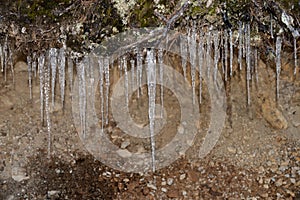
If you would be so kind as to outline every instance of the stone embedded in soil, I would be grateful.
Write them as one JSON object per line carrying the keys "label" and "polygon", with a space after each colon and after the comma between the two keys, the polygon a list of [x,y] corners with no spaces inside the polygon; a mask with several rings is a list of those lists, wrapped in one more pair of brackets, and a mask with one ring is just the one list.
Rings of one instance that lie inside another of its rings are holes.
{"label": "stone embedded in soil", "polygon": [[171,190],[170,190],[166,193],[167,195],[167,197],[172,198],[178,198],[179,196],[179,191],[174,189]]}
{"label": "stone embedded in soil", "polygon": [[126,158],[133,156],[132,155],[132,153],[125,149],[126,150],[120,149],[118,150],[117,151],[117,152],[121,157]]}
{"label": "stone embedded in soil", "polygon": [[18,167],[13,167],[12,170],[12,179],[13,179],[18,182],[25,181],[23,180],[27,180],[31,177],[27,176],[26,171],[24,168]]}
{"label": "stone embedded in soil", "polygon": [[228,147],[227,148],[228,152],[229,152],[233,154],[235,154],[237,150],[236,149],[235,147],[230,146]]}
{"label": "stone embedded in soil", "polygon": [[173,184],[174,180],[173,178],[168,178],[167,180],[167,184],[170,186]]}
{"label": "stone embedded in soil", "polygon": [[281,111],[277,108],[276,103],[272,100],[268,98],[267,97],[263,103],[262,101],[262,114],[265,119],[273,128],[278,129],[285,129],[289,126],[288,125],[286,118],[283,115]]}
{"label": "stone embedded in soil", "polygon": [[127,148],[130,144],[130,140],[126,140],[121,143],[121,148],[123,149]]}

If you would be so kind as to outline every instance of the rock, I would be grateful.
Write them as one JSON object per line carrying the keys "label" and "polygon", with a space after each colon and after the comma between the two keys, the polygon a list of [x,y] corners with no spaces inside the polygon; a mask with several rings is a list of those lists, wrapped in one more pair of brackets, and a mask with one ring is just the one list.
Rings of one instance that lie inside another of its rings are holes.
{"label": "rock", "polygon": [[280,179],[278,179],[275,183],[276,186],[279,187],[283,185],[283,181],[280,177]]}
{"label": "rock", "polygon": [[179,178],[181,180],[185,179],[186,178],[186,174],[181,174]]}
{"label": "rock", "polygon": [[157,187],[151,183],[148,183],[147,186],[149,188],[154,189],[152,190],[157,190]]}
{"label": "rock", "polygon": [[126,158],[133,156],[132,155],[132,153],[125,149],[125,150],[120,149],[118,150],[117,151],[117,152],[121,157]]}
{"label": "rock", "polygon": [[165,193],[167,192],[167,189],[165,188],[161,188],[161,191]]}
{"label": "rock", "polygon": [[48,191],[47,194],[48,198],[59,198],[60,191],[52,190],[53,191]]}
{"label": "rock", "polygon": [[181,125],[179,125],[178,129],[178,133],[181,134],[185,133],[184,132],[184,127]]}
{"label": "rock", "polygon": [[23,180],[27,180],[31,177],[27,176],[26,171],[24,168],[18,167],[13,167],[12,170],[12,179],[13,179],[18,182],[25,181]]}
{"label": "rock", "polygon": [[295,107],[297,108],[292,109],[292,112],[290,112],[290,118],[293,125],[293,126],[298,127],[300,126],[300,109],[299,107]]}
{"label": "rock", "polygon": [[235,147],[230,146],[228,147],[227,148],[228,152],[229,152],[233,154],[235,154],[237,150],[236,149]]}
{"label": "rock", "polygon": [[173,184],[174,180],[173,178],[168,178],[167,180],[167,184],[170,186]]}
{"label": "rock", "polygon": [[122,142],[121,147],[123,149],[127,148],[130,144],[130,140],[126,140]]}
{"label": "rock", "polygon": [[285,118],[282,113],[277,107],[276,103],[272,100],[268,98],[266,98],[262,103],[261,108],[262,106],[262,114],[265,119],[273,128],[278,129],[286,129],[288,126],[287,120]]}

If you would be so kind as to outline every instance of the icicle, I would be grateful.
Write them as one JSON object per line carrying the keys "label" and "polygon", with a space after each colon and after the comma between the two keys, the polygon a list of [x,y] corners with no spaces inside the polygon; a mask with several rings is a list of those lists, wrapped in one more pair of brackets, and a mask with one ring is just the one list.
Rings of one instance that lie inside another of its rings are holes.
{"label": "icicle", "polygon": [[3,58],[4,60],[3,56],[4,58],[3,52],[3,48],[1,44],[0,45],[0,62],[1,72],[4,72],[4,65]]}
{"label": "icicle", "polygon": [[30,99],[32,99],[32,71],[31,67],[32,69],[31,62],[32,64],[31,57],[29,56],[27,56],[28,73],[28,79],[30,94]]}
{"label": "icicle", "polygon": [[137,96],[139,99],[140,93],[139,91],[141,91],[141,95],[142,93],[141,87],[142,81],[142,66],[143,56],[139,49],[137,49],[137,84],[139,89],[137,91]]}
{"label": "icicle", "polygon": [[181,58],[182,64],[183,74],[186,81],[186,74],[187,58],[187,40],[185,36],[183,36],[180,41],[180,48]]}
{"label": "icicle", "polygon": [[232,77],[232,72],[233,68],[232,70],[233,64],[233,40],[232,31],[233,30],[229,29],[229,44],[230,54],[229,58],[230,72],[230,77]]}
{"label": "icicle", "polygon": [[274,38],[273,31],[273,16],[274,15],[270,14],[270,30],[271,38],[273,39]]}
{"label": "icicle", "polygon": [[163,66],[164,68],[163,63],[163,51],[164,50],[160,49],[158,51],[158,59],[159,67],[160,81],[161,85],[160,86],[160,98],[161,108],[162,108],[161,110],[160,117],[163,118],[163,107],[164,103],[163,98],[163,91],[164,93],[163,86]]}
{"label": "icicle", "polygon": [[76,64],[77,72],[79,83],[79,110],[81,131],[84,139],[86,136],[86,89],[85,72],[85,68],[84,70],[85,63],[80,62],[80,63],[77,62]]}
{"label": "icicle", "polygon": [[281,52],[282,40],[280,36],[277,36],[276,41],[276,92],[277,102],[279,99],[279,83],[281,68]]}
{"label": "icicle", "polygon": [[135,83],[134,82],[135,68],[135,62],[132,58],[132,60],[130,60],[131,72],[132,73],[131,76],[132,76],[131,79],[131,86],[132,90],[133,90]]}
{"label": "icicle", "polygon": [[297,66],[298,68],[297,63],[297,40],[295,36],[293,39],[294,53],[294,75],[296,75],[297,71]]}
{"label": "icicle", "polygon": [[220,51],[219,53],[219,32],[217,31],[215,31],[214,35],[213,33],[214,49],[214,82],[216,85],[217,75],[218,69],[219,55]]}
{"label": "icicle", "polygon": [[224,54],[225,70],[225,81],[227,81],[228,67],[228,34],[226,30],[225,29],[224,36],[224,50],[225,48]]}
{"label": "icicle", "polygon": [[50,63],[44,63],[44,89],[45,105],[45,109],[46,119],[47,127],[48,139],[47,137],[48,144],[48,148],[47,152],[48,154],[48,158],[52,157],[51,156],[51,128],[50,111],[49,99],[50,87]]}
{"label": "icicle", "polygon": [[201,105],[202,101],[202,71],[203,61],[204,49],[203,44],[204,40],[202,32],[199,39],[198,51],[199,63],[198,67],[199,71],[199,102]]}
{"label": "icicle", "polygon": [[105,122],[107,126],[108,123],[108,119],[109,103],[109,94],[110,82],[109,65],[109,58],[107,57],[105,58],[104,59],[104,73],[105,77],[106,93],[106,111]]}
{"label": "icicle", "polygon": [[61,102],[62,106],[64,105],[64,101],[65,85],[65,58],[66,60],[65,55],[65,48],[63,47],[61,48],[60,48],[58,56],[58,65],[59,79],[61,94]]}
{"label": "icicle", "polygon": [[36,56],[36,52],[33,52],[32,59],[32,71],[35,77],[36,77],[37,73],[37,69]]}
{"label": "icicle", "polygon": [[44,66],[45,58],[43,54],[38,57],[39,76],[40,80],[40,105],[41,103],[40,107],[41,117],[41,122],[43,122],[44,118],[44,91],[43,93],[44,85]]}
{"label": "icicle", "polygon": [[70,87],[71,93],[73,89],[73,61],[71,57],[69,56],[67,60],[68,64],[68,74]]}
{"label": "icicle", "polygon": [[255,75],[256,84],[258,84],[258,52],[256,47],[254,50],[254,61]]}
{"label": "icicle", "polygon": [[251,101],[250,85],[251,75],[251,63],[250,58],[251,54],[250,37],[250,24],[247,24],[246,27],[245,38],[246,54],[246,60],[247,70],[246,74],[247,88],[247,100],[248,106],[250,105]]}
{"label": "icicle", "polygon": [[50,48],[49,53],[50,58],[51,74],[52,75],[51,80],[51,89],[52,105],[52,109],[54,109],[54,104],[55,92],[56,76],[57,59],[57,49],[53,48]]}
{"label": "icicle", "polygon": [[[211,32],[209,31],[206,35],[206,57],[209,58],[210,58],[211,52]],[[207,59],[207,77],[210,77],[211,59]]]}
{"label": "icicle", "polygon": [[156,90],[155,92],[156,86],[156,70],[155,59],[153,49],[149,50],[147,50],[147,84],[148,88],[149,104],[149,110],[148,115],[149,113],[150,133],[151,146],[152,162],[152,170],[154,173],[155,169],[155,140],[154,136],[155,116],[155,100]]}
{"label": "icicle", "polygon": [[125,82],[125,98],[126,106],[128,109],[129,103],[129,99],[128,88],[129,90],[128,85],[129,85],[128,82],[129,82],[128,79],[127,64],[127,57],[124,55],[122,58],[122,66],[124,70]]}
{"label": "icicle", "polygon": [[189,52],[191,66],[191,70],[192,88],[192,94],[193,106],[195,103],[195,76],[196,54],[196,35],[195,28],[193,27],[189,34],[188,38]]}
{"label": "icicle", "polygon": [[100,99],[101,103],[100,107],[101,117],[101,129],[103,133],[104,121],[104,100],[103,87],[104,83],[103,72],[103,59],[101,56],[98,60],[99,68],[99,77],[100,81],[99,82],[100,86],[99,84],[100,92]]}
{"label": "icicle", "polygon": [[242,24],[243,23],[239,22],[238,37],[239,37],[238,52],[238,57],[239,69],[242,70],[242,54],[243,38],[243,29]]}
{"label": "icicle", "polygon": [[4,70],[4,79],[6,82],[7,74],[6,74],[8,59],[8,48],[7,41],[7,37],[6,37],[3,48],[3,58],[4,68],[3,66]]}

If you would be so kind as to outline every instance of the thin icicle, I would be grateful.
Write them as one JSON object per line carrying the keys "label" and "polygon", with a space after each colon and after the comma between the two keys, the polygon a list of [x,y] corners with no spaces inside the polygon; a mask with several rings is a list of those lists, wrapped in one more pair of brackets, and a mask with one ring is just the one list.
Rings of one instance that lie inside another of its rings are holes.
{"label": "thin icicle", "polygon": [[228,73],[228,34],[226,30],[225,29],[224,36],[224,51],[225,49],[224,54],[225,70],[225,81],[227,81]]}
{"label": "thin icicle", "polygon": [[232,31],[233,30],[229,29],[229,44],[230,54],[229,58],[230,72],[230,77],[232,77],[233,63],[233,40]]}
{"label": "thin icicle", "polygon": [[129,96],[128,92],[129,88],[128,89],[129,85],[128,77],[127,64],[127,57],[124,55],[122,58],[122,66],[124,70],[125,84],[125,101],[127,109],[129,105]]}
{"label": "thin icicle", "polygon": [[258,84],[258,52],[256,47],[254,50],[254,61],[255,75],[256,84]]}
{"label": "thin icicle", "polygon": [[3,52],[3,48],[1,44],[0,45],[0,62],[1,72],[4,72],[4,65],[3,58],[4,60],[3,56],[4,58]]}
{"label": "thin icicle", "polygon": [[43,92],[44,86],[44,68],[45,58],[43,54],[41,54],[38,58],[39,75],[40,81],[40,105],[41,103],[40,107],[41,117],[41,122],[43,122],[44,118],[44,90]]}
{"label": "thin icicle", "polygon": [[56,75],[57,61],[57,49],[53,48],[50,48],[49,53],[50,58],[51,74],[52,75],[51,80],[51,89],[52,105],[52,109],[54,109],[54,105],[55,93]]}
{"label": "thin icicle", "polygon": [[216,84],[217,78],[218,67],[219,57],[220,52],[218,51],[220,50],[219,47],[219,32],[217,31],[215,31],[214,35],[213,33],[214,49],[214,77],[213,75],[214,79],[214,83]]}
{"label": "thin icicle", "polygon": [[196,35],[195,28],[193,27],[189,34],[188,38],[189,52],[191,68],[191,72],[192,86],[192,94],[193,106],[195,103],[195,76],[196,71],[195,67],[196,63],[196,50],[197,46],[196,39]]}
{"label": "thin icicle", "polygon": [[51,128],[50,111],[49,99],[50,87],[50,63],[44,63],[44,88],[45,106],[45,111],[46,117],[47,129],[48,137],[47,139],[48,143],[47,150],[48,158],[52,157],[51,156]]}
{"label": "thin icicle", "polygon": [[86,87],[85,74],[85,70],[84,68],[85,64],[81,62],[79,63],[77,62],[76,64],[78,80],[79,80],[79,107],[80,123],[81,131],[84,139],[86,136]]}
{"label": "thin icicle", "polygon": [[132,91],[135,85],[135,81],[134,79],[135,73],[135,62],[132,58],[130,61],[131,71],[132,75],[131,73],[131,85]]}
{"label": "thin icicle", "polygon": [[142,65],[143,57],[142,53],[138,48],[137,51],[137,59],[136,57],[137,61],[137,83],[138,87],[137,94],[138,99],[140,96],[140,92],[142,95],[141,83],[142,85]]}
{"label": "thin icicle", "polygon": [[297,63],[297,39],[295,36],[293,39],[294,53],[294,75],[296,75],[298,66]]}
{"label": "thin icicle", "polygon": [[251,59],[250,61],[251,54],[250,37],[250,25],[249,22],[246,26],[245,38],[246,54],[246,60],[247,70],[246,74],[247,88],[247,99],[248,107],[251,103],[251,97],[250,88],[251,72]]}
{"label": "thin icicle", "polygon": [[279,99],[279,83],[280,79],[281,65],[281,52],[282,40],[280,36],[277,36],[276,41],[276,92],[277,102]]}
{"label": "thin icicle", "polygon": [[32,99],[32,69],[31,62],[32,64],[31,56],[28,55],[27,58],[28,74],[28,81],[29,85],[30,99]]}
{"label": "thin icicle", "polygon": [[59,79],[61,95],[61,102],[62,106],[64,105],[64,101],[65,85],[65,58],[66,60],[65,55],[65,48],[63,47],[61,48],[60,48],[58,56],[58,65]]}
{"label": "thin icicle", "polygon": [[68,72],[69,82],[71,93],[73,89],[73,68],[74,66],[72,58],[69,56],[67,60],[68,64]]}
{"label": "thin icicle", "polygon": [[10,67],[13,81],[13,85],[15,83],[14,72],[13,57],[12,57],[14,53],[13,52],[11,48],[12,47],[8,47],[9,53],[9,61],[8,59]]}
{"label": "thin icicle", "polygon": [[[210,58],[211,52],[211,32],[209,31],[206,35],[206,57],[209,58]],[[211,59],[207,59],[207,77],[210,77]]]}
{"label": "thin icicle", "polygon": [[105,100],[106,102],[105,107],[106,105],[105,121],[106,126],[108,123],[108,119],[109,103],[109,97],[110,81],[109,64],[109,59],[110,58],[106,57],[104,59],[104,72],[105,78],[106,92],[106,96]]}
{"label": "thin icicle", "polygon": [[159,67],[160,83],[161,81],[160,90],[160,98],[161,108],[162,108],[161,110],[160,117],[163,118],[163,109],[164,105],[163,96],[164,91],[163,88],[163,66],[164,68],[163,63],[163,49],[159,49],[158,52],[158,59]]}
{"label": "thin icicle", "polygon": [[239,69],[242,70],[242,54],[243,38],[243,29],[242,24],[243,23],[239,22],[238,37],[239,37],[238,50],[238,57]]}
{"label": "thin icicle", "polygon": [[184,36],[183,36],[180,41],[180,51],[182,64],[183,74],[186,81],[187,76],[186,75],[187,59],[187,53],[188,55],[187,48],[188,48],[187,45],[188,42],[186,37]]}
{"label": "thin icicle", "polygon": [[151,149],[152,161],[152,170],[154,173],[156,169],[155,164],[156,166],[155,155],[155,140],[154,136],[155,116],[155,100],[156,90],[155,92],[156,86],[156,71],[155,58],[154,53],[152,48],[151,50],[147,50],[147,84],[148,88],[149,104],[149,109],[148,116],[149,114],[150,134]]}
{"label": "thin icicle", "polygon": [[99,80],[100,100],[101,101],[100,104],[101,120],[101,129],[103,133],[104,121],[104,98],[103,89],[104,85],[103,68],[103,59],[101,56],[98,60],[99,68],[99,76],[100,82]]}
{"label": "thin icicle", "polygon": [[7,38],[6,36],[5,41],[3,47],[3,58],[4,68],[3,66],[4,70],[4,80],[6,81],[7,76],[6,72],[7,72],[8,56],[9,55],[8,52]]}
{"label": "thin icicle", "polygon": [[202,70],[203,64],[204,48],[203,44],[204,40],[202,32],[199,38],[198,52],[199,62],[198,68],[199,70],[199,102],[201,105],[202,101]]}

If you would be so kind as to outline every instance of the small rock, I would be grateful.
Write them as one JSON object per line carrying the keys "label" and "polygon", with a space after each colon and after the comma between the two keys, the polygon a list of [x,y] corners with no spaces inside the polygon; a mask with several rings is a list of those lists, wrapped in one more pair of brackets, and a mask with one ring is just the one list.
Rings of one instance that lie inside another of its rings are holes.
{"label": "small rock", "polygon": [[277,109],[276,103],[272,100],[268,98],[267,97],[263,103],[262,101],[262,114],[265,119],[273,128],[278,129],[286,129],[288,126],[287,120],[286,120],[281,111]]}
{"label": "small rock", "polygon": [[296,183],[296,179],[295,178],[291,178],[290,180],[292,184],[295,184]]}
{"label": "small rock", "polygon": [[186,191],[182,191],[182,195],[185,196],[187,196],[187,192]]}
{"label": "small rock", "polygon": [[121,157],[126,158],[133,156],[132,155],[132,153],[125,149],[120,149],[118,150],[117,151],[117,152]]}
{"label": "small rock", "polygon": [[268,189],[270,187],[266,184],[265,184],[262,186],[266,189]]}
{"label": "small rock", "polygon": [[143,193],[146,197],[148,195],[150,191],[148,187],[144,187],[142,193],[143,191]]}
{"label": "small rock", "polygon": [[47,194],[48,198],[55,198],[53,197],[58,198],[59,198],[60,191],[52,190],[50,191],[48,191]]}
{"label": "small rock", "polygon": [[148,183],[147,186],[149,188],[154,189],[152,190],[157,190],[157,187],[151,183]]}
{"label": "small rock", "polygon": [[127,148],[130,144],[130,140],[127,140],[123,141],[121,145],[121,149],[123,149]]}
{"label": "small rock", "polygon": [[181,125],[179,125],[178,129],[178,133],[181,134],[185,133],[184,132],[184,127]]}
{"label": "small rock", "polygon": [[165,188],[161,188],[161,191],[165,193],[167,192],[167,189]]}
{"label": "small rock", "polygon": [[275,183],[276,186],[279,187],[283,185],[283,180],[282,179],[278,179]]}
{"label": "small rock", "polygon": [[229,152],[233,154],[237,153],[236,152],[236,148],[235,148],[231,146],[227,148],[228,152]]}
{"label": "small rock", "polygon": [[23,180],[27,180],[29,179],[29,175],[28,177],[25,171],[27,171],[23,168],[19,167],[13,167],[12,170],[12,179],[13,179],[18,182],[25,181]]}
{"label": "small rock", "polygon": [[173,178],[168,178],[167,180],[167,184],[170,186],[173,184],[174,180]]}
{"label": "small rock", "polygon": [[186,174],[181,174],[179,178],[181,180],[185,179],[186,178]]}

